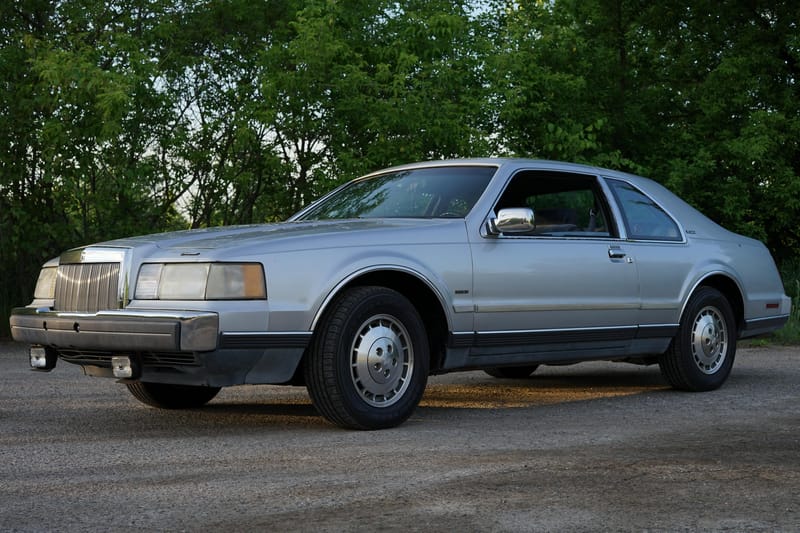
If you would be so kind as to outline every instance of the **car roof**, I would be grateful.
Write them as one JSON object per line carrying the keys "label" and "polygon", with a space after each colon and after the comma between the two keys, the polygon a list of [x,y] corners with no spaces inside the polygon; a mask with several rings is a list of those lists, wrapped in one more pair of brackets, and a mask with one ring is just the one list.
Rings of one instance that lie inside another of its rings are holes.
{"label": "car roof", "polygon": [[613,177],[622,177],[633,180],[646,179],[636,175],[600,167],[583,164],[543,159],[517,158],[509,158],[500,157],[496,158],[468,158],[432,160],[399,165],[379,170],[366,176],[383,174],[388,172],[418,168],[426,168],[464,165],[469,166],[495,166],[499,167],[508,166],[530,167],[534,169],[549,170],[547,169],[579,173],[588,173]]}

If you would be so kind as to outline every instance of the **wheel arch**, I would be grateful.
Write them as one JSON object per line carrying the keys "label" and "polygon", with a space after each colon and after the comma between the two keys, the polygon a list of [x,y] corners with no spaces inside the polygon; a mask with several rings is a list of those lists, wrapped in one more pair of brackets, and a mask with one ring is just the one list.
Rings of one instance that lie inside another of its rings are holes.
{"label": "wheel arch", "polygon": [[322,316],[329,310],[331,301],[343,291],[356,286],[380,286],[394,290],[406,297],[420,315],[426,327],[426,333],[430,350],[430,371],[432,372],[441,368],[443,361],[450,324],[442,294],[431,282],[415,271],[395,266],[387,266],[360,272],[343,281],[330,293],[318,310],[311,325],[314,331]]}
{"label": "wheel arch", "polygon": [[737,338],[743,329],[745,324],[744,319],[744,300],[742,291],[738,283],[731,277],[723,273],[712,273],[700,280],[690,292],[681,314],[681,317],[685,311],[686,304],[694,293],[701,287],[710,287],[719,291],[728,301],[732,308],[736,322],[736,326]]}

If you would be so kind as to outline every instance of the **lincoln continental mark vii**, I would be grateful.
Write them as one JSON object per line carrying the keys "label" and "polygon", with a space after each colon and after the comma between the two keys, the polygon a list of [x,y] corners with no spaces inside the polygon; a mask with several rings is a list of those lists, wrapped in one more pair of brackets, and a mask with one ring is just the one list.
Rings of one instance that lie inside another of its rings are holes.
{"label": "lincoln continental mark vii", "polygon": [[768,333],[787,322],[791,304],[770,254],[762,243],[723,229],[653,180],[600,168],[545,161],[504,159],[476,159],[419,163],[384,170],[347,182],[282,223],[202,229],[120,239],[70,250],[42,265],[32,302],[11,312],[13,339],[30,344],[30,366],[47,372],[60,361],[81,365],[86,375],[117,378],[140,402],[162,408],[197,408],[211,400],[222,387],[244,384],[305,384],[316,409],[331,422],[347,428],[374,429],[398,426],[414,412],[431,374],[479,368],[498,378],[526,379],[540,365],[606,360],[658,365],[667,383],[680,390],[707,391],[722,386],[732,369],[738,339]]}

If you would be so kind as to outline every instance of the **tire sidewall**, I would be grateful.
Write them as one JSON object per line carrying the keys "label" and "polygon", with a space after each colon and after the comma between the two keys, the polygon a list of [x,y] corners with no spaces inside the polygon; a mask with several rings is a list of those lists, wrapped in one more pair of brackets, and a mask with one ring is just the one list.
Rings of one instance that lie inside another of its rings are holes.
{"label": "tire sidewall", "polygon": [[[678,335],[674,342],[678,343],[677,350],[673,350],[679,366],[689,389],[697,391],[705,391],[717,389],[725,382],[729,375],[733,365],[736,351],[737,331],[735,318],[730,303],[718,290],[710,287],[703,287],[692,297],[681,320]],[[692,351],[692,334],[694,322],[701,311],[709,306],[717,311],[725,322],[726,332],[727,337],[725,359],[718,369],[710,375],[701,371],[694,359]]]}
{"label": "tire sidewall", "polygon": [[[335,344],[337,353],[327,354],[334,358],[333,362],[338,388],[342,395],[345,408],[350,416],[361,426],[371,429],[377,429],[396,426],[406,420],[413,412],[422,397],[427,382],[429,350],[425,326],[415,308],[404,296],[391,289],[374,290],[357,303],[343,324],[340,335]],[[351,347],[363,324],[369,319],[378,315],[388,315],[405,327],[413,352],[413,367],[409,385],[397,402],[385,407],[377,407],[366,403],[356,389],[351,376]]]}

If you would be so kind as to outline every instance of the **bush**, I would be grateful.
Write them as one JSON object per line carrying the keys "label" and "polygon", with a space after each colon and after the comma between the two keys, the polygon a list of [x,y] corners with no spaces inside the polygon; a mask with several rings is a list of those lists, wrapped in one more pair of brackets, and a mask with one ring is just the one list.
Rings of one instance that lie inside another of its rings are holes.
{"label": "bush", "polygon": [[789,321],[783,328],[777,331],[770,336],[771,341],[786,344],[800,344],[800,258],[787,261],[782,265],[781,272],[782,277],[786,294],[792,298],[792,309]]}

